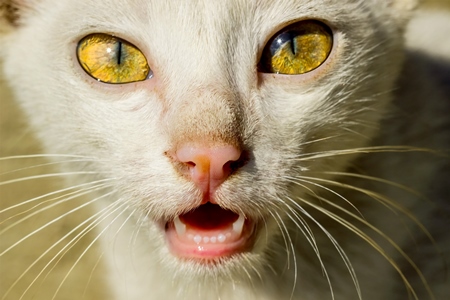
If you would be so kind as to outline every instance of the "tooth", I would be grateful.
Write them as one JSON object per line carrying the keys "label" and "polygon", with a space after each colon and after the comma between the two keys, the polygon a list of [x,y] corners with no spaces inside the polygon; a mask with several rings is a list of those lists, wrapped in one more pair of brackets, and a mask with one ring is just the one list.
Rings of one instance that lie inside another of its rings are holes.
{"label": "tooth", "polygon": [[210,239],[208,238],[210,237],[203,237],[203,241],[204,243],[208,243]]}
{"label": "tooth", "polygon": [[181,221],[178,216],[174,219],[174,223],[176,231],[178,235],[179,236],[183,236],[186,232],[186,225],[183,223]]}
{"label": "tooth", "polygon": [[194,241],[197,245],[198,244],[202,241],[202,237],[199,235],[195,235],[194,237]]}
{"label": "tooth", "polygon": [[217,239],[214,235],[213,237],[210,238],[211,243],[216,243]]}
{"label": "tooth", "polygon": [[242,231],[245,219],[243,215],[239,215],[239,217],[233,224],[233,231],[239,235],[243,232]]}
{"label": "tooth", "polygon": [[225,235],[221,234],[219,234],[217,238],[220,243],[223,243],[226,239]]}

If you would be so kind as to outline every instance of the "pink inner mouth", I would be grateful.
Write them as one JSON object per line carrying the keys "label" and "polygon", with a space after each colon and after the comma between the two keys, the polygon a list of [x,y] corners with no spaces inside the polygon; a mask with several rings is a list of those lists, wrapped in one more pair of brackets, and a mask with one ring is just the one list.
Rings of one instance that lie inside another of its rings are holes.
{"label": "pink inner mouth", "polygon": [[204,259],[211,259],[224,257],[243,252],[250,249],[253,245],[254,240],[252,236],[254,227],[251,221],[229,210],[225,210],[218,205],[214,204],[208,202],[189,212],[180,216],[173,221],[167,223],[166,228],[166,236],[169,247],[172,253],[178,257]]}

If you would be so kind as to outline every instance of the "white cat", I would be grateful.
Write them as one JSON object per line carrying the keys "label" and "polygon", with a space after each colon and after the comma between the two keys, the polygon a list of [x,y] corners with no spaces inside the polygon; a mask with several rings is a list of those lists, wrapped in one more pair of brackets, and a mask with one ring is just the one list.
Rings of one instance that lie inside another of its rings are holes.
{"label": "white cat", "polygon": [[[73,237],[53,244],[72,245],[87,231],[97,230],[86,251],[96,242],[103,244],[99,261],[108,262],[107,276],[113,299],[296,299],[303,300],[344,299],[444,299],[450,292],[445,266],[450,251],[448,189],[449,169],[448,152],[450,148],[449,81],[450,57],[446,40],[435,46],[435,58],[404,49],[404,32],[416,1],[412,0],[270,1],[228,0],[146,1],[2,0],[1,49],[5,77],[52,162],[57,163],[69,187],[58,204],[84,193],[90,197],[82,206],[96,206],[96,212],[78,226],[63,233]],[[28,236],[2,247],[2,255],[12,254]],[[21,278],[0,294],[7,300]],[[57,226],[57,219],[37,228],[31,235],[40,235],[44,226]],[[439,20],[450,30],[448,15],[442,14]],[[32,203],[46,206],[45,198],[35,198]],[[81,299],[84,292],[75,290],[71,299]],[[438,22],[437,16],[424,17],[425,22]],[[33,293],[25,288],[20,295],[30,297]],[[413,47],[416,36],[411,32],[409,42]],[[41,268],[47,273],[53,262]],[[31,214],[25,210],[19,219]],[[61,275],[62,287],[67,276]],[[19,225],[3,230],[17,230]]]}

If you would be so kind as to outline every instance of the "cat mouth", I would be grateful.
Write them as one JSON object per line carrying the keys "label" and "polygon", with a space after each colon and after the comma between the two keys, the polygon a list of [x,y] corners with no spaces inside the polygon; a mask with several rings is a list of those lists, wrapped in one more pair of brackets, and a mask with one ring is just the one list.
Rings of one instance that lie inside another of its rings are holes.
{"label": "cat mouth", "polygon": [[237,214],[229,210],[224,209],[217,205],[208,202],[189,212],[178,216],[173,221],[166,223],[166,238],[169,248],[173,254],[179,257],[184,258],[204,259],[208,260],[227,257],[250,250],[253,246],[254,242],[255,223],[250,220],[245,218],[242,214]]}

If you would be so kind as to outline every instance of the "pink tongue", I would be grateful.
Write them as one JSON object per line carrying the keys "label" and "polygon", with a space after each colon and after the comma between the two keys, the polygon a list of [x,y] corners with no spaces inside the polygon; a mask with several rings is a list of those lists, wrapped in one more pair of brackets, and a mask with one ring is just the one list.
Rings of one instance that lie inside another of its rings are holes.
{"label": "pink tongue", "polygon": [[196,209],[192,211],[180,216],[181,221],[193,229],[207,230],[228,228],[228,227],[239,218],[239,215],[231,211],[223,209],[218,205],[207,203],[200,206]]}

